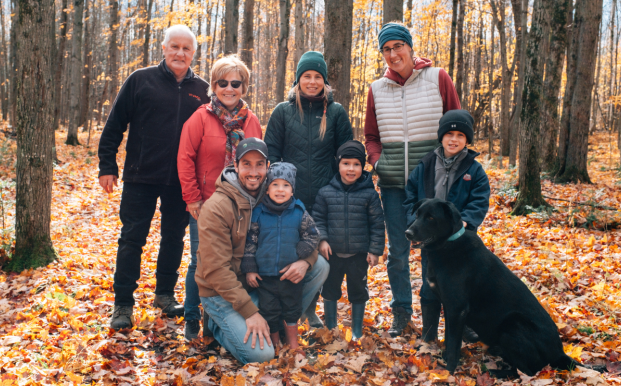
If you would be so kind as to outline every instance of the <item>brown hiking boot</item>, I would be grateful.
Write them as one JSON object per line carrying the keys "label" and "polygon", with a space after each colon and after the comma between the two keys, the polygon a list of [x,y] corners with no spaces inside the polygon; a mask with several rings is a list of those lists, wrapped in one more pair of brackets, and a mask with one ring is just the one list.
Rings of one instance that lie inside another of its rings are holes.
{"label": "brown hiking boot", "polygon": [[134,322],[133,315],[133,306],[115,306],[113,314],[110,323],[110,328],[117,330],[127,328],[131,328]]}
{"label": "brown hiking boot", "polygon": [[153,302],[154,307],[160,308],[164,316],[171,317],[179,316],[180,317],[184,315],[184,308],[182,304],[178,303],[173,295],[155,295],[154,304]]}

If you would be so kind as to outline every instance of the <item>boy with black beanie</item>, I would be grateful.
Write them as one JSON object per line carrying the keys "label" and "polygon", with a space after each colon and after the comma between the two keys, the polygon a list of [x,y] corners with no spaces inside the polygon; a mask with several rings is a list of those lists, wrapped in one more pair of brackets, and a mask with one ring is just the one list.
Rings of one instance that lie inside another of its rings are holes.
{"label": "boy with black beanie", "polygon": [[[404,204],[408,220],[408,228],[414,221],[417,215],[411,212],[411,207],[417,202],[425,198],[437,198],[452,202],[460,212],[464,228],[475,231],[483,221],[489,208],[490,187],[488,178],[481,165],[475,159],[480,153],[470,150],[465,146],[473,141],[473,118],[466,110],[450,110],[439,121],[438,139],[442,145],[423,157],[418,165],[409,176],[406,187],[406,200]],[[422,318],[423,316],[423,339],[428,342],[437,339],[437,333],[441,304],[426,280],[427,256],[423,251],[421,257],[423,284],[420,291]],[[471,329],[465,329],[465,340],[472,341],[478,338]]]}
{"label": "boy with black beanie", "polygon": [[383,212],[379,196],[375,189],[371,173],[363,170],[366,158],[364,146],[358,141],[350,140],[339,147],[336,155],[339,171],[332,179],[329,184],[319,190],[313,209],[313,216],[320,234],[319,252],[329,261],[330,271],[321,293],[324,300],[325,325],[330,329],[337,327],[337,303],[341,296],[341,286],[344,276],[347,276],[348,299],[352,305],[352,334],[355,339],[361,338],[366,301],[369,299],[367,281],[368,267],[376,265],[384,250],[385,228]]}

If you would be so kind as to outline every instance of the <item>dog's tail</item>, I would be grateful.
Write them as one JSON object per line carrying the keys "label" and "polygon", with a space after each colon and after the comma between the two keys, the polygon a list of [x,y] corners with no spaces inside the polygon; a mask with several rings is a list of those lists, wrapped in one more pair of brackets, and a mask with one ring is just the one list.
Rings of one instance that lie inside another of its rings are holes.
{"label": "dog's tail", "polygon": [[597,371],[601,373],[607,370],[605,365],[595,365],[581,364],[565,354],[563,354],[555,363],[550,365],[554,368],[573,371],[579,366],[589,369]]}

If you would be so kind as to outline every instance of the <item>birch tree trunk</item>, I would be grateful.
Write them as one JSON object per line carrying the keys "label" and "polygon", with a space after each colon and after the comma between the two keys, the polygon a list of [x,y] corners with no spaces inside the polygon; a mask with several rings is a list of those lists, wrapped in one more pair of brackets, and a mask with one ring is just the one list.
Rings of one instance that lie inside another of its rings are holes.
{"label": "birch tree trunk", "polygon": [[281,100],[284,98],[286,74],[286,62],[288,54],[288,42],[290,26],[289,25],[291,6],[290,0],[279,0],[280,10],[279,8],[280,20],[280,29],[278,39],[278,48],[276,72],[277,81],[275,93],[276,100]]}
{"label": "birch tree trunk", "polygon": [[535,0],[533,11],[533,18],[529,35],[526,54],[525,83],[523,94],[523,103],[521,112],[522,128],[520,135],[519,162],[519,193],[512,215],[521,215],[528,214],[532,208],[538,208],[542,206],[549,206],[543,198],[541,192],[539,156],[539,151],[541,108],[541,103],[543,91],[543,65],[540,61],[539,51],[543,43],[543,30],[542,26],[545,15],[551,11],[551,6],[547,0]]}
{"label": "birch tree trunk", "polygon": [[69,123],[67,133],[66,144],[75,146],[80,144],[78,138],[79,102],[81,92],[82,68],[83,70],[82,57],[82,44],[83,24],[84,0],[74,0],[74,11],[72,37],[71,65],[70,88],[70,102]]}
{"label": "birch tree trunk", "polygon": [[16,45],[11,47],[16,52],[18,89],[17,120],[16,203],[15,252],[7,267],[9,271],[21,271],[28,268],[45,266],[56,258],[50,236],[50,230],[53,166],[52,148],[54,140],[53,116],[55,52],[54,0],[18,0],[19,14],[13,27],[16,31]]}
{"label": "birch tree trunk", "polygon": [[350,96],[350,80],[351,58],[352,31],[353,15],[353,0],[326,0],[326,11],[324,41],[325,57],[328,68],[328,79],[333,89],[334,100],[342,104],[346,112],[349,112]]}
{"label": "birch tree trunk", "polygon": [[571,55],[576,57],[576,66],[574,86],[571,98],[571,114],[569,118],[568,135],[566,145],[566,155],[558,178],[559,182],[577,182],[591,183],[588,173],[587,164],[588,141],[590,118],[590,111],[595,69],[595,57],[597,46],[596,42],[602,17],[602,0],[577,0],[576,5],[576,18],[574,22],[574,28],[578,31],[576,40],[578,44],[573,46]]}
{"label": "birch tree trunk", "polygon": [[238,6],[239,8],[239,0],[226,0],[225,15],[225,32],[224,53],[225,55],[237,53],[238,43],[238,35],[239,13]]}

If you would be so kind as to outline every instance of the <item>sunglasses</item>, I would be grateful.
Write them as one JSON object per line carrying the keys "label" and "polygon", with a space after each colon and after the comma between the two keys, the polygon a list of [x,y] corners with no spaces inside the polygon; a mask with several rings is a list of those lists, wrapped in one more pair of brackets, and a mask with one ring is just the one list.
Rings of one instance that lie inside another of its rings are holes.
{"label": "sunglasses", "polygon": [[[223,80],[221,79],[216,82],[220,88],[225,88],[229,85],[229,81],[227,80]],[[239,88],[242,84],[242,81],[236,80],[232,80],[234,81],[230,81],[231,87],[235,89]]]}

